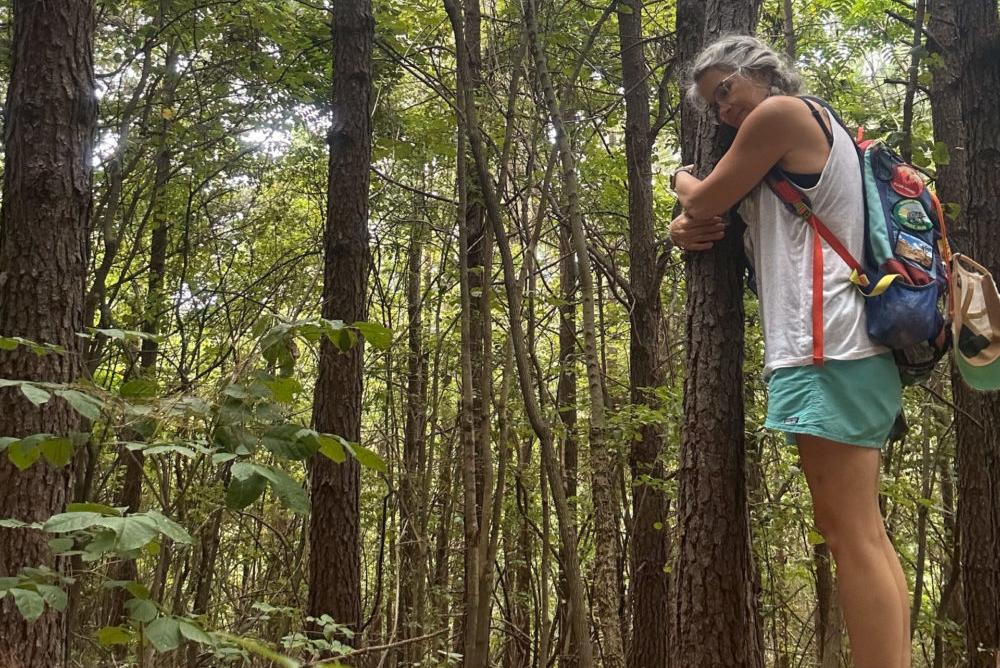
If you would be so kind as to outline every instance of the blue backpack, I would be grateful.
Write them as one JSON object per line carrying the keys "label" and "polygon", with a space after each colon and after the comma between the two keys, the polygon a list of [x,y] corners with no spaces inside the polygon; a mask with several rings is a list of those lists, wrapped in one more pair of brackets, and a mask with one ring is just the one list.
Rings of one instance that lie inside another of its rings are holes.
{"label": "blue backpack", "polygon": [[[913,384],[927,379],[938,361],[951,346],[950,328],[945,325],[950,306],[948,297],[950,256],[945,219],[938,199],[928,188],[920,173],[881,142],[863,140],[860,128],[856,142],[862,178],[865,209],[865,238],[863,262],[853,257],[814,213],[808,197],[775,166],[764,180],[789,210],[813,227],[813,362],[820,366],[823,361],[823,269],[822,239],[852,268],[851,280],[865,297],[868,334],[874,340],[892,350],[904,384]],[[813,103],[823,106],[842,128],[848,129],[830,106],[818,98],[803,97],[832,144],[833,138]]]}

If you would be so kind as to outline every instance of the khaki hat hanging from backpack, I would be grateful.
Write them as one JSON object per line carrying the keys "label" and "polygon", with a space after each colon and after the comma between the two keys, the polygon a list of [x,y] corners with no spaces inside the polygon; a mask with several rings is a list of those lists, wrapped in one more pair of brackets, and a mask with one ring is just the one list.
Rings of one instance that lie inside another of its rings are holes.
{"label": "khaki hat hanging from backpack", "polygon": [[1000,294],[992,276],[984,267],[962,254],[956,253],[952,257],[951,290],[953,298],[953,318],[952,325],[955,359],[963,380],[972,388],[982,391],[1000,390]]}

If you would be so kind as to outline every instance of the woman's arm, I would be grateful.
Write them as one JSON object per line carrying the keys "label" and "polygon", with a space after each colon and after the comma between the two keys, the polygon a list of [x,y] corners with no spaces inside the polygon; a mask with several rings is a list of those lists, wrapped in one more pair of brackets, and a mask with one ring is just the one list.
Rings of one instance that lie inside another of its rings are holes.
{"label": "woman's arm", "polygon": [[678,173],[676,180],[676,192],[681,205],[692,218],[705,219],[720,215],[728,210],[760,182],[771,168],[783,158],[802,138],[802,125],[792,106],[800,103],[796,98],[782,96],[769,98],[760,103],[746,118],[740,127],[732,146],[706,178],[701,180],[686,172]]}

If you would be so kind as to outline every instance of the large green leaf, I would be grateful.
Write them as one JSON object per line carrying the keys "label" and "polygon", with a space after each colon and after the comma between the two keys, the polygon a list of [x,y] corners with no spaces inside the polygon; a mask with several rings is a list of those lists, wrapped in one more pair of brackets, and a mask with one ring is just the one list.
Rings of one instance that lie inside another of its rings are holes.
{"label": "large green leaf", "polygon": [[181,639],[180,631],[178,621],[171,617],[159,617],[146,626],[144,633],[146,639],[160,652],[167,652],[175,649],[180,645]]}
{"label": "large green leaf", "polygon": [[392,340],[392,331],[389,329],[377,323],[359,321],[352,324],[352,326],[359,331],[368,343],[378,350],[386,350],[391,346]]}
{"label": "large green leaf", "polygon": [[43,389],[29,383],[21,383],[20,388],[24,396],[30,401],[37,406],[40,406],[47,402],[51,397],[50,393]]}
{"label": "large green leaf", "polygon": [[282,470],[254,464],[253,467],[256,474],[266,479],[270,483],[273,490],[284,505],[296,513],[305,514],[309,512],[309,500],[307,494],[299,484]]}
{"label": "large green leaf", "polygon": [[32,622],[38,619],[44,611],[44,599],[40,594],[34,591],[18,587],[9,590],[15,601],[17,608],[26,621]]}
{"label": "large green leaf", "polygon": [[81,530],[89,528],[95,525],[99,519],[105,518],[103,514],[98,512],[84,511],[72,511],[54,515],[47,520],[43,525],[43,530],[52,533],[61,533]]}
{"label": "large green leaf", "polygon": [[107,647],[110,646],[130,643],[132,639],[132,634],[126,627],[120,626],[106,626],[97,631],[96,638],[101,646]]}
{"label": "large green leaf", "polygon": [[129,612],[130,618],[135,621],[141,623],[147,623],[156,618],[158,611],[156,604],[147,599],[134,598],[125,602],[125,607]]}
{"label": "large green leaf", "polygon": [[[262,476],[255,474],[251,468],[245,477],[238,476],[234,473],[226,491],[226,504],[230,509],[239,510],[247,507],[256,501],[263,493],[268,483]],[[238,462],[232,466],[234,470],[244,462]]]}
{"label": "large green leaf", "polygon": [[93,421],[99,419],[104,404],[99,400],[85,393],[76,390],[68,389],[55,391],[57,395],[63,398],[79,413],[85,417]]}
{"label": "large green leaf", "polygon": [[73,445],[71,439],[64,437],[51,437],[41,442],[38,447],[45,458],[52,466],[61,467],[69,463],[73,455]]}

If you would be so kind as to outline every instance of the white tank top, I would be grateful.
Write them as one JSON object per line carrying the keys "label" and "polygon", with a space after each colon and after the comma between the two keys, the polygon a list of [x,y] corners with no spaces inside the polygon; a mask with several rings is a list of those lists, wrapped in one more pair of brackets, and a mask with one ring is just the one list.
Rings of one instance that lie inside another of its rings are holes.
{"label": "white tank top", "polygon": [[[765,349],[765,379],[779,368],[812,364],[812,253],[813,231],[807,223],[789,211],[765,183],[760,183],[741,203],[739,211],[748,226],[744,238],[748,257],[752,259],[756,277]],[[814,187],[801,189],[811,200],[814,212],[855,258],[862,259],[864,242],[864,217],[861,174],[853,139],[835,121],[832,125],[833,145],[818,182]],[[843,260],[823,241],[824,275],[824,358],[838,360],[861,359],[888,351],[868,337],[863,296],[849,280],[851,271]]]}

